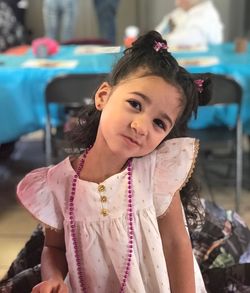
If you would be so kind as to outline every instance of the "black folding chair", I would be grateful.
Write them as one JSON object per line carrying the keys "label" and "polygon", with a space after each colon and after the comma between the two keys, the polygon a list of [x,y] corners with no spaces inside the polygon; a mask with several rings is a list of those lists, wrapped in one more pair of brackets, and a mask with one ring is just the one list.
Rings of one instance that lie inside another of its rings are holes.
{"label": "black folding chair", "polygon": [[109,40],[101,38],[74,38],[76,39],[72,39],[64,41],[61,42],[61,45],[94,45],[107,46],[111,46],[112,44]]}
{"label": "black folding chair", "polygon": [[92,97],[95,91],[98,87],[105,79],[107,76],[107,74],[68,74],[54,77],[48,84],[45,91],[46,120],[45,135],[45,146],[46,164],[49,165],[53,163],[53,157],[56,153],[55,141],[55,137],[61,138],[60,145],[61,152],[63,148],[63,140],[62,135],[60,136],[60,127],[56,127],[56,134],[52,134],[54,129],[51,122],[51,105],[56,104],[63,107],[63,122],[65,121],[65,117],[72,111],[75,113],[79,108],[92,102]]}
{"label": "black folding chair", "polygon": [[[209,172],[206,171],[206,166],[210,159],[215,160],[221,164],[228,163],[227,166],[232,166],[232,156],[233,158],[233,164],[235,167],[235,210],[239,211],[240,200],[242,187],[242,167],[243,163],[242,154],[242,125],[240,113],[242,94],[242,89],[239,83],[231,77],[214,73],[211,77],[212,79],[212,98],[208,105],[212,105],[218,107],[231,105],[235,104],[237,108],[237,112],[235,126],[231,127],[225,125],[209,127],[204,129],[191,129],[188,131],[188,135],[200,139],[201,159],[201,164],[209,187],[210,195],[212,195],[212,188],[207,177]],[[227,171],[227,174],[216,173],[219,169],[211,171],[217,174],[217,178],[222,179],[223,175],[226,180],[231,179]],[[219,148],[222,150],[221,154],[214,155]],[[228,149],[228,154],[224,154],[226,148]]]}

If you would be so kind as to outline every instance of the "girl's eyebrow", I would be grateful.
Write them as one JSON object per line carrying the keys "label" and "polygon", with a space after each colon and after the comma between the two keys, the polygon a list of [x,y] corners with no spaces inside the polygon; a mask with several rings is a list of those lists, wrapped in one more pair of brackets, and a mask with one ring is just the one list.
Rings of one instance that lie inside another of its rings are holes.
{"label": "girl's eyebrow", "polygon": [[[151,99],[146,95],[140,92],[132,92],[129,94],[134,94],[140,96],[144,101],[145,99],[146,103],[151,104]],[[172,128],[173,122],[167,113],[163,112],[161,112],[160,115],[161,117],[169,122]]]}
{"label": "girl's eyebrow", "polygon": [[140,92],[131,92],[131,94],[134,94],[139,96],[143,99],[149,104],[151,104],[151,99],[146,95]]}

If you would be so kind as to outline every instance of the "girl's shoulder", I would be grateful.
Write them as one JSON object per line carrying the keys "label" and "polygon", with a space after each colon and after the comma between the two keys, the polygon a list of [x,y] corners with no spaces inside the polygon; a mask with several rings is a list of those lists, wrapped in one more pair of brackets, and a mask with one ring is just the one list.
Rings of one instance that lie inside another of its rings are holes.
{"label": "girl's shoulder", "polygon": [[151,160],[151,163],[155,163],[163,161],[169,161],[169,160],[177,162],[183,161],[183,163],[186,161],[185,158],[188,159],[188,158],[192,160],[196,158],[199,148],[199,142],[197,139],[188,137],[182,137],[180,138],[175,138],[167,140],[159,145],[153,152],[144,157],[140,158],[138,158],[138,161],[142,164],[146,164],[150,162]]}
{"label": "girl's shoulder", "polygon": [[[195,163],[198,152],[199,147],[199,143],[197,139],[187,137],[178,138],[170,139],[164,142],[159,146],[151,153],[143,157],[135,159],[133,164],[138,173],[141,174],[140,176],[145,178],[147,182],[151,182],[155,177],[163,175],[163,181],[167,176],[169,184],[171,184],[173,180],[181,182],[184,174],[188,173],[192,171]],[[178,174],[176,179],[173,178],[174,174]]]}
{"label": "girl's shoulder", "polygon": [[25,176],[20,182],[18,185],[18,189],[23,185],[39,185],[43,186],[45,184],[49,186],[56,180],[59,180],[61,176],[62,177],[66,178],[71,175],[74,171],[71,165],[71,161],[69,157],[67,157],[67,158],[55,165],[48,166],[35,169],[25,175]]}
{"label": "girl's shoulder", "polygon": [[153,174],[153,191],[154,203],[156,210],[157,217],[158,216],[162,215],[167,209],[171,202],[172,198],[176,192],[182,189],[188,181],[191,176],[195,166],[196,159],[198,154],[199,144],[198,140],[191,138],[186,137],[184,138],[179,138],[171,139],[165,142],[156,150],[154,155],[155,159]]}
{"label": "girl's shoulder", "polygon": [[182,137],[178,138],[175,138],[167,140],[161,144],[160,145],[156,150],[157,153],[166,153],[170,154],[172,153],[176,154],[176,152],[184,151],[184,150],[193,152],[195,149],[199,148],[199,142],[197,139],[190,137]]}
{"label": "girl's shoulder", "polygon": [[182,138],[176,138],[168,140],[162,144],[158,147],[155,153],[155,160],[154,177],[163,177],[167,176],[169,183],[177,182],[180,184],[179,189],[184,186],[185,182],[189,179],[193,171],[198,153],[199,149],[199,142],[196,138],[184,137]]}
{"label": "girl's shoulder", "polygon": [[62,229],[62,223],[61,216],[63,208],[65,190],[71,179],[74,171],[71,165],[70,159],[66,157],[66,159],[54,166],[44,167],[36,169],[28,173],[19,183],[17,187],[17,197],[21,204],[36,218],[40,221],[54,228],[58,229]]}
{"label": "girl's shoulder", "polygon": [[168,185],[172,184],[177,186],[179,191],[183,187],[190,177],[194,169],[199,149],[199,142],[196,138],[184,137],[182,138],[176,138],[168,140],[158,147],[155,153],[155,162],[154,171],[155,177],[162,176],[164,181],[164,178],[168,178]]}

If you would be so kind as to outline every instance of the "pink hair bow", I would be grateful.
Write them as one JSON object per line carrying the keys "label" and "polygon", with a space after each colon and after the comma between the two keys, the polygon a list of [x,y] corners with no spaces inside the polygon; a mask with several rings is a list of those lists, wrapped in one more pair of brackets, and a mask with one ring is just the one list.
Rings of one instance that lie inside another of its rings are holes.
{"label": "pink hair bow", "polygon": [[200,94],[201,93],[203,92],[203,86],[204,80],[202,79],[196,79],[198,80],[194,80],[195,86],[196,84],[197,90]]}
{"label": "pink hair bow", "polygon": [[167,44],[163,43],[165,42],[155,41],[155,43],[153,47],[156,52],[160,51],[161,49],[165,50],[169,49],[168,48]]}

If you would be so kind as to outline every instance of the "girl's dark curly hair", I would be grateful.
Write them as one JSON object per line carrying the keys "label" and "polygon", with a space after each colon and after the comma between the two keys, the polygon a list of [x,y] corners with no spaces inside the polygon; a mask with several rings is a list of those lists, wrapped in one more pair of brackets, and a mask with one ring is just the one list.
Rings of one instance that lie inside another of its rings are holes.
{"label": "girl's dark curly hair", "polygon": [[[133,46],[125,50],[123,55],[114,67],[111,73],[107,78],[107,80],[111,86],[115,86],[132,74],[139,71],[137,70],[142,68],[142,76],[147,76],[151,75],[160,77],[170,84],[177,88],[182,99],[182,110],[174,126],[171,131],[164,140],[173,138],[186,136],[187,124],[192,115],[196,116],[198,105],[209,103],[210,95],[210,81],[209,74],[191,74],[178,64],[176,60],[166,48],[167,43],[157,31],[151,31],[141,36],[131,45]],[[94,103],[81,111],[79,115],[79,124],[71,131],[70,136],[73,146],[81,149],[93,144],[96,138],[101,112],[96,109]],[[197,186],[191,178],[187,185],[181,191],[181,198],[188,222],[189,228],[195,228],[201,219],[199,199]],[[156,43],[164,45],[158,51],[155,48]],[[202,80],[202,86],[198,87],[196,80]]]}

